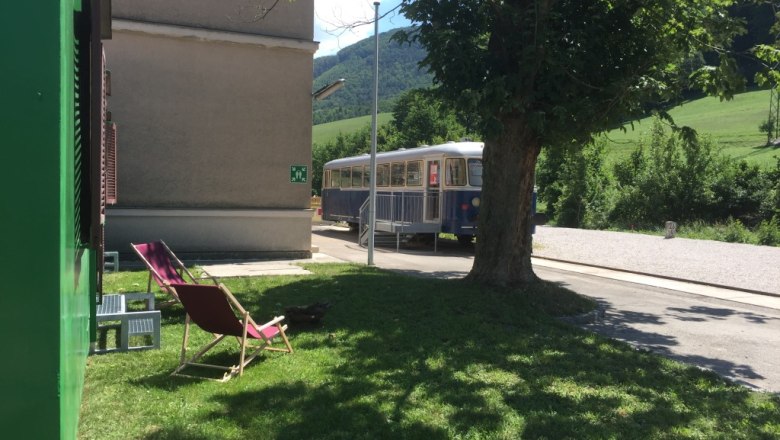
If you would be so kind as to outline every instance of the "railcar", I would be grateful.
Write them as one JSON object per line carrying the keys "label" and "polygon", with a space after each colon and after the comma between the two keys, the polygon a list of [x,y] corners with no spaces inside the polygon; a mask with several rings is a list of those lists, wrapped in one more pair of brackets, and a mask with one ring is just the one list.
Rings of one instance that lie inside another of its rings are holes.
{"label": "railcar", "polygon": [[[376,157],[377,213],[377,231],[430,234],[442,232],[454,234],[461,243],[470,243],[476,234],[481,195],[482,177],[482,153],[484,144],[480,142],[452,142],[443,144],[378,153]],[[329,161],[324,167],[322,195],[322,216],[324,220],[345,222],[355,228],[361,223],[366,224],[367,205],[370,181],[370,156],[366,154]]]}

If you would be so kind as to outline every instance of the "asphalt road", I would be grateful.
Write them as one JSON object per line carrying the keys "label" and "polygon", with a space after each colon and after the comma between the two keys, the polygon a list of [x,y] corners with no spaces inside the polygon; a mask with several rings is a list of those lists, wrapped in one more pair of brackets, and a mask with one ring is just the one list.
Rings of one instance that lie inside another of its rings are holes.
{"label": "asphalt road", "polygon": [[[602,320],[581,326],[586,329],[680,361],[714,371],[723,376],[753,389],[780,393],[780,313],[778,309],[754,306],[678,291],[544,267],[535,266],[535,272],[543,279],[561,283],[570,289],[598,300],[605,312]],[[470,269],[473,261],[473,253],[460,247],[456,243],[439,243],[436,254],[431,246],[412,249],[376,248],[374,255],[375,266],[413,275],[448,278],[464,277]],[[340,260],[366,264],[368,251],[356,245],[356,233],[329,227],[314,227],[312,244],[319,247],[320,252]]]}

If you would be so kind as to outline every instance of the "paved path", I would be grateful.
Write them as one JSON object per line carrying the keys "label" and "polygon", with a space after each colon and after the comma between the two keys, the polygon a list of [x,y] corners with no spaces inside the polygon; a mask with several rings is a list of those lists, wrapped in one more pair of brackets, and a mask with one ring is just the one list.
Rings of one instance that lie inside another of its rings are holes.
{"label": "paved path", "polygon": [[765,292],[780,295],[780,247],[761,246],[679,238],[665,239],[661,236],[654,236],[632,233],[549,227],[538,227],[534,239],[534,254],[539,256],[659,275]]}

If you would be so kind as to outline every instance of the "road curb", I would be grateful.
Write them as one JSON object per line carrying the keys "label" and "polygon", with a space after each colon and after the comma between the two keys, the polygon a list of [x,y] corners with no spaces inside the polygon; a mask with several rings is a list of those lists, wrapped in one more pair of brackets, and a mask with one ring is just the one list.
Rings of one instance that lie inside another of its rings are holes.
{"label": "road curb", "polygon": [[742,288],[738,287],[700,281],[645,272],[600,265],[579,262],[535,255],[531,258],[569,264],[595,268],[650,277],[704,286],[742,292],[759,295],[780,298],[780,294],[775,293]]}

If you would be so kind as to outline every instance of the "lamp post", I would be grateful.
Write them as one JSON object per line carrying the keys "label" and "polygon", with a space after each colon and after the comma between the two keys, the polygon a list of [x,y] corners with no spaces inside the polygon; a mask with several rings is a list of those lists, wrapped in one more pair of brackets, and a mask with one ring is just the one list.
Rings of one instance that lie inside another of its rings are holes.
{"label": "lamp post", "polygon": [[375,10],[374,27],[375,51],[373,81],[372,133],[371,140],[370,165],[369,217],[368,256],[367,266],[374,266],[374,256],[376,212],[376,178],[377,180],[376,167],[377,130],[378,95],[379,69],[379,41],[378,32],[379,10],[380,1],[374,1]]}

